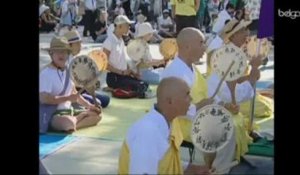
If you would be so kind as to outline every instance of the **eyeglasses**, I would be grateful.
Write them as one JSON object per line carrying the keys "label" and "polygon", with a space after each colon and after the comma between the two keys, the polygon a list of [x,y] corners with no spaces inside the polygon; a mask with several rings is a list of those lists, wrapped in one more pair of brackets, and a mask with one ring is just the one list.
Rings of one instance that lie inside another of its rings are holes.
{"label": "eyeglasses", "polygon": [[239,20],[237,23],[233,25],[233,26],[230,30],[225,32],[227,34],[231,32],[237,27],[240,22]]}

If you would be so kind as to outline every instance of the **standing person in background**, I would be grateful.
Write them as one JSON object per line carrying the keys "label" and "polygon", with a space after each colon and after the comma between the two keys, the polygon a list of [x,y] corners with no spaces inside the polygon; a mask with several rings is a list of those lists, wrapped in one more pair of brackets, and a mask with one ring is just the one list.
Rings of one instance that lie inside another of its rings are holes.
{"label": "standing person in background", "polygon": [[172,10],[172,18],[175,19],[176,25],[176,34],[178,34],[183,28],[188,27],[193,27],[197,28],[196,15],[197,11],[199,10],[200,4],[200,0],[171,0]]}
{"label": "standing person in background", "polygon": [[85,12],[84,19],[85,17],[84,21],[85,21],[84,25],[83,36],[85,37],[89,36],[86,34],[89,32],[90,36],[93,33],[92,28],[93,25],[95,21],[96,17],[96,0],[85,0],[84,5],[85,3]]}

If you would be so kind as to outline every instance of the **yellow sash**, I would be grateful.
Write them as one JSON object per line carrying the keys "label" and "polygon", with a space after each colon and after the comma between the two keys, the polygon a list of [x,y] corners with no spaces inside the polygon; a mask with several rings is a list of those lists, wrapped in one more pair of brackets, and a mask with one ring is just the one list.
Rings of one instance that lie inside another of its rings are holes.
{"label": "yellow sash", "polygon": [[[170,138],[169,143],[170,141],[170,146],[163,158],[164,159],[160,160],[159,165],[158,174],[183,174],[183,169],[181,164],[180,151],[180,146],[183,140],[182,133],[181,135],[179,123],[177,121],[173,120],[171,127],[171,131]],[[121,150],[119,158],[119,167],[118,174],[129,174],[130,155],[130,151],[126,142],[124,142],[121,148]]]}

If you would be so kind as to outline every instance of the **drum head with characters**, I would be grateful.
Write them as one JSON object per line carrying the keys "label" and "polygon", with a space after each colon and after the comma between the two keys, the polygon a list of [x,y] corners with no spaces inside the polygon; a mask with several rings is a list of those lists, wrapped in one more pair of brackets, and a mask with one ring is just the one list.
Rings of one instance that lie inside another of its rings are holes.
{"label": "drum head with characters", "polygon": [[[244,45],[243,44],[243,49],[247,56],[250,61],[254,56],[261,55],[263,59],[267,57],[270,51],[271,43],[268,39],[265,38],[259,39],[255,36],[251,36],[253,37],[248,37]],[[257,49],[259,45],[259,42],[261,42],[260,49],[259,48],[259,52],[257,55]]]}
{"label": "drum head with characters", "polygon": [[141,39],[134,39],[136,40],[131,40],[127,46],[127,53],[128,55],[133,61],[138,62],[142,60],[146,52],[147,47],[147,43],[142,41]]}
{"label": "drum head with characters", "polygon": [[73,59],[70,64],[70,72],[71,78],[77,87],[85,87],[90,84],[92,83],[94,85],[92,82],[93,82],[94,80],[96,85],[98,73],[99,74],[97,65],[96,64],[91,58],[85,55],[81,55],[83,56],[78,56]]}
{"label": "drum head with characters", "polygon": [[193,143],[197,148],[206,153],[213,153],[218,151],[225,147],[228,143],[233,134],[234,128],[233,120],[232,120],[230,112],[220,105],[212,104],[213,105],[208,105],[200,109],[197,114],[192,124],[191,136]]}
{"label": "drum head with characters", "polygon": [[108,63],[108,59],[106,54],[101,50],[96,49],[98,50],[93,50],[88,53],[88,55],[96,64],[99,69],[97,70],[102,71],[103,71],[107,69]]}
{"label": "drum head with characters", "polygon": [[245,53],[239,48],[230,42],[214,52],[211,57],[211,65],[213,72],[216,72],[219,77],[222,78],[225,74],[232,61],[234,61],[234,63],[230,71],[225,78],[225,81],[231,81],[236,80],[242,76],[243,76],[247,67],[247,57]]}
{"label": "drum head with characters", "polygon": [[166,38],[168,39],[163,39],[159,46],[159,50],[160,52],[163,56],[165,60],[169,60],[174,58],[176,55],[178,51],[178,47],[177,42],[175,38]]}

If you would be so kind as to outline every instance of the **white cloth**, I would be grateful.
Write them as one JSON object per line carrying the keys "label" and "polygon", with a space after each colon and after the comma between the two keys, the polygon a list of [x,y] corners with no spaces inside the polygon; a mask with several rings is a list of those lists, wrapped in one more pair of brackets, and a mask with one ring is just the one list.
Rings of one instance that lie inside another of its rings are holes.
{"label": "white cloth", "polygon": [[171,18],[169,16],[165,19],[162,17],[164,16],[160,16],[158,19],[158,24],[159,30],[165,31],[166,32],[170,32],[169,28],[164,28],[160,26],[162,25],[172,25],[173,24]]}
{"label": "white cloth", "polygon": [[96,0],[85,0],[84,3],[87,10],[92,10],[92,11],[96,10],[97,6],[97,4]]}
{"label": "white cloth", "polygon": [[207,43],[208,45],[206,52],[208,53],[213,50],[221,48],[224,42],[223,41],[218,35],[216,35],[213,40],[209,43]]}
{"label": "white cloth", "polygon": [[[66,76],[66,70],[62,71],[58,70],[54,68],[46,67],[40,72],[39,81],[39,92],[42,93],[42,92],[52,94],[50,95],[57,96],[63,90]],[[71,108],[71,104],[70,100],[59,104],[57,109],[69,109]],[[69,83],[64,95],[67,96],[67,95],[71,95],[74,85],[71,79],[70,79]]]}
{"label": "white cloth", "polygon": [[107,33],[108,36],[113,34],[115,27],[114,28],[114,23],[112,23],[108,26]]}
{"label": "white cloth", "polygon": [[[236,102],[239,104],[243,102],[247,101],[253,98],[254,92],[254,90],[249,81],[246,81],[242,83],[236,85],[235,92],[235,93]],[[230,90],[226,83],[224,81],[218,93],[215,98],[216,101],[218,102],[222,101],[226,103],[230,103],[232,101],[231,96]],[[208,96],[212,96],[216,89],[219,83],[220,79],[216,73],[212,73],[210,77],[207,79],[208,89]]]}
{"label": "white cloth", "polygon": [[218,34],[220,34],[220,33],[224,27],[225,25],[225,21],[229,19],[229,20],[232,19],[231,17],[225,9],[223,10],[219,13],[215,23],[213,26],[212,31]]}
{"label": "white cloth", "polygon": [[110,55],[108,59],[110,65],[117,69],[125,71],[127,68],[126,58],[127,60],[128,58],[128,54],[127,56],[126,48],[124,42],[122,38],[118,39],[114,33],[110,35],[108,35],[108,36],[106,40],[105,40],[102,47],[110,51]]}
{"label": "white cloth", "polygon": [[[153,109],[142,118],[132,125],[132,126],[128,131],[126,138],[126,142],[128,146],[130,155],[130,159],[129,174],[158,174],[159,163],[162,159],[166,152],[170,146],[169,141],[170,129],[165,118],[158,112],[154,109]],[[185,162],[184,166],[188,165]]]}
{"label": "white cloth", "polygon": [[[161,80],[168,77],[175,77],[179,78],[183,80],[187,83],[191,89],[195,81],[195,75],[196,77],[195,71],[193,66],[191,70],[191,68],[187,66],[188,65],[179,58],[180,57],[175,57],[173,61],[168,65],[162,73],[161,76]],[[196,114],[196,107],[195,105],[191,103],[187,112],[187,117],[193,121],[193,120]]]}

